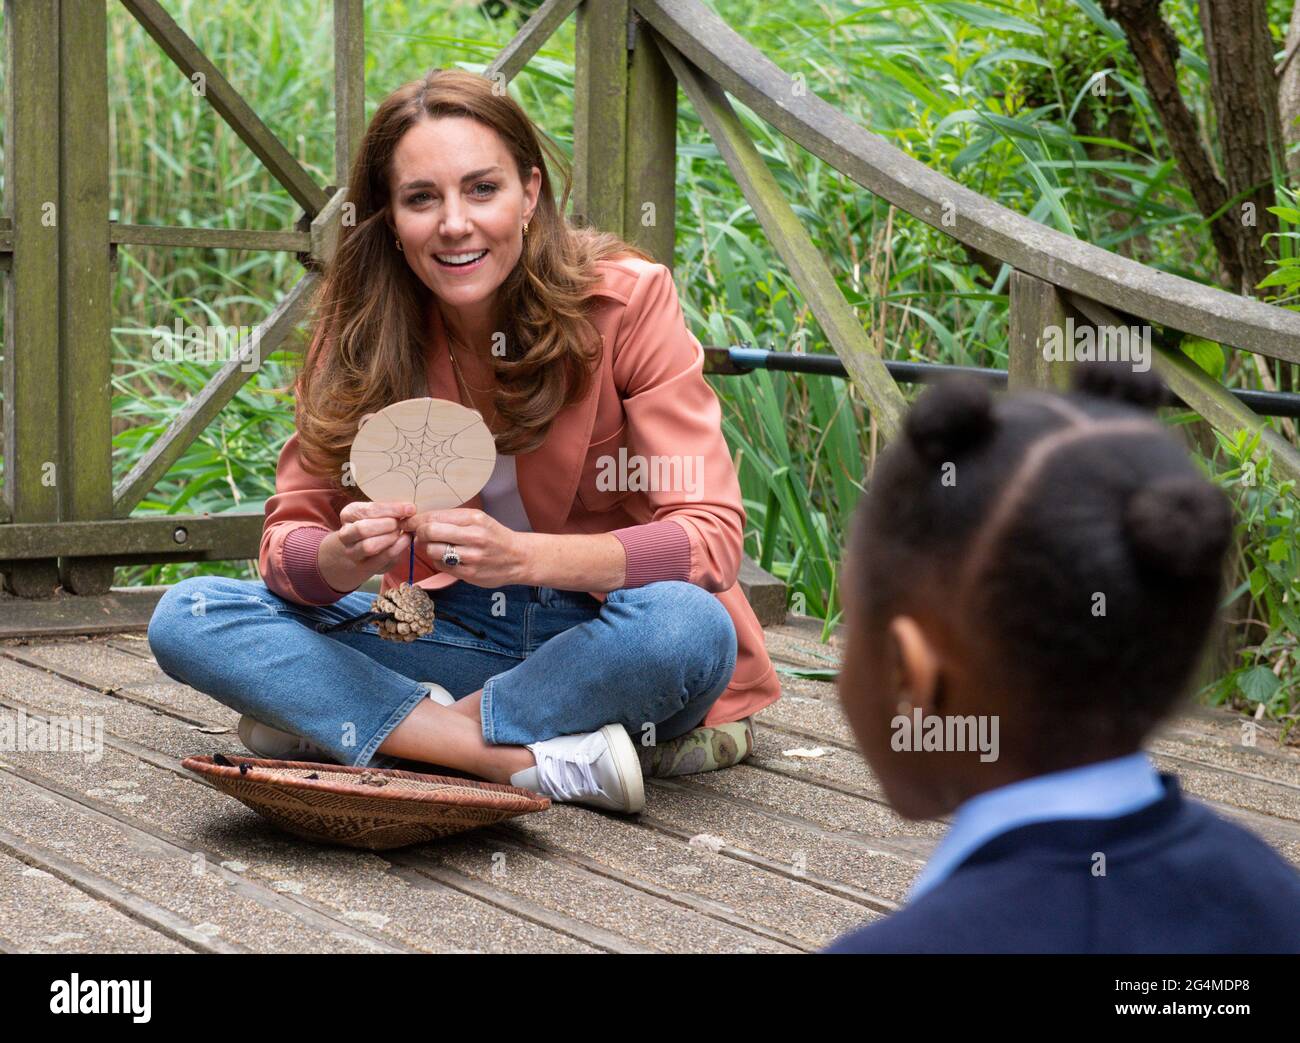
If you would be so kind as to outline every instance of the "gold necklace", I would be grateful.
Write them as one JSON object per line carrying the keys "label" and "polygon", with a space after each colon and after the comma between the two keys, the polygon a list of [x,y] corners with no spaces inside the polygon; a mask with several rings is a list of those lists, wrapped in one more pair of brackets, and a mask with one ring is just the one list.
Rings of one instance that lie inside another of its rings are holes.
{"label": "gold necklace", "polygon": [[488,394],[494,393],[495,387],[483,388],[475,387],[468,384],[457,362],[454,354],[449,347],[449,352],[458,377],[464,387],[470,388],[481,393]]}
{"label": "gold necklace", "polygon": [[[448,340],[448,348],[450,356],[458,377],[465,388],[471,388],[460,369],[453,350],[451,346],[454,339],[458,341],[458,338],[454,338],[449,329],[446,329]],[[478,388],[474,387],[473,389],[482,393],[489,393],[495,390],[494,388]]]}
{"label": "gold necklace", "polygon": [[[470,386],[461,371],[451,346],[452,338],[448,330],[448,348],[454,371],[472,406],[477,407],[477,403],[469,392]],[[496,410],[494,405],[491,410],[492,415],[491,421],[496,421]],[[485,422],[491,432],[492,424],[485,416]],[[480,392],[491,392],[492,389],[479,389]]]}

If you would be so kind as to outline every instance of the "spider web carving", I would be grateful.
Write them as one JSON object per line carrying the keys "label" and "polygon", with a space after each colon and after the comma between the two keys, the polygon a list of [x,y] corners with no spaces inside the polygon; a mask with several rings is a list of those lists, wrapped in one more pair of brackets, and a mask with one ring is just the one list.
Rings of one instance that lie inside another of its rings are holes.
{"label": "spider web carving", "polygon": [[[475,455],[456,445],[457,439],[483,423],[478,416],[467,422],[458,416],[449,418],[435,413],[431,399],[421,419],[414,424],[397,424],[389,414],[382,412],[367,422],[363,441],[374,448],[352,447],[356,481],[364,488],[379,479],[389,479],[384,485],[384,498],[405,498],[417,503],[433,499],[457,505],[465,502],[478,492],[492,467],[478,468],[464,462],[471,461],[493,464],[494,456]],[[390,437],[388,444],[381,443],[386,431]]]}

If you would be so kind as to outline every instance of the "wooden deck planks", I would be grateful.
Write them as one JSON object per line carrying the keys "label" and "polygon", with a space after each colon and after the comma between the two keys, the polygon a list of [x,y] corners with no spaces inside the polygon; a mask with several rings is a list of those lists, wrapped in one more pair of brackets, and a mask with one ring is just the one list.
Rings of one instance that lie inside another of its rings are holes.
{"label": "wooden deck planks", "polygon": [[[798,678],[785,670],[834,668],[839,642],[821,644],[817,622],[794,618],[765,632],[787,696],[760,715],[756,751],[748,762],[727,771],[648,782],[648,808],[633,820],[569,806],[441,842],[379,854],[317,846],[287,836],[180,768],[179,759],[197,752],[240,753],[233,711],[162,674],[139,633],[0,641],[0,712],[101,716],[106,746],[98,763],[74,753],[0,751],[0,796],[8,813],[0,829],[0,908],[23,914],[0,934],[0,949],[11,951],[415,951],[766,952],[814,951],[843,931],[895,908],[945,828],[943,823],[906,821],[890,811],[840,714],[834,683]],[[1276,730],[1261,725],[1256,747],[1241,745],[1241,717],[1198,708],[1172,721],[1150,745],[1157,765],[1178,773],[1186,790],[1251,829],[1300,866],[1300,749],[1278,745]]]}

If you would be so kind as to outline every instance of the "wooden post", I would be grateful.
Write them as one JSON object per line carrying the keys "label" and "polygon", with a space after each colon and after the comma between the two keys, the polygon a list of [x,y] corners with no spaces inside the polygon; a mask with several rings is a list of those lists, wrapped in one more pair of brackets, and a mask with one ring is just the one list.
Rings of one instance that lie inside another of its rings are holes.
{"label": "wooden post", "polygon": [[586,0],[577,10],[575,53],[573,220],[622,236],[672,268],[675,242],[676,137],[677,81],[648,29],[626,0]]}
{"label": "wooden post", "polygon": [[627,158],[628,23],[630,10],[629,0],[586,0],[577,10],[575,46],[574,141],[572,206],[574,222],[624,235]]}
{"label": "wooden post", "polygon": [[351,165],[356,155],[366,124],[364,88],[365,83],[364,0],[334,0],[333,15],[335,62],[335,183],[339,187],[348,186]]}
{"label": "wooden post", "polygon": [[[112,518],[111,339],[111,285],[108,211],[110,158],[108,132],[106,7],[101,0],[60,0],[59,50],[60,78],[57,139],[60,147],[58,226],[60,265],[59,383],[61,448],[58,487],[62,522]],[[105,594],[113,584],[113,558],[60,558],[60,579],[66,591],[78,594]]]}
{"label": "wooden post", "polygon": [[[59,97],[59,4],[56,0],[40,3],[5,0],[5,30],[7,80],[5,133],[6,215],[11,219],[13,247],[6,301],[4,388],[4,500],[12,522],[57,522],[61,457],[59,450],[59,222],[59,147],[56,115],[49,112],[50,101]],[[58,579],[56,558],[5,562],[6,588],[13,594],[30,597],[53,595]]]}
{"label": "wooden post", "polygon": [[1008,385],[1010,390],[1063,388],[1068,378],[1065,363],[1049,362],[1044,356],[1044,331],[1053,325],[1065,336],[1067,312],[1064,299],[1055,286],[1018,270],[1010,274],[1010,324],[1008,354]]}
{"label": "wooden post", "polygon": [[678,83],[648,27],[634,11],[631,24],[632,48],[627,93],[627,124],[629,131],[625,172],[624,237],[672,269],[674,260],[675,244],[676,135]]}

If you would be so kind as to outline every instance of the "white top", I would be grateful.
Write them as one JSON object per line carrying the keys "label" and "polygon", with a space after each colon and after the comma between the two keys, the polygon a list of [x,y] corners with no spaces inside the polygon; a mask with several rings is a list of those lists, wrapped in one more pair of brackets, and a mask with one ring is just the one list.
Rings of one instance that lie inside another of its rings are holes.
{"label": "white top", "polygon": [[494,470],[481,491],[484,511],[510,530],[532,532],[526,512],[518,491],[515,456],[498,453]]}

